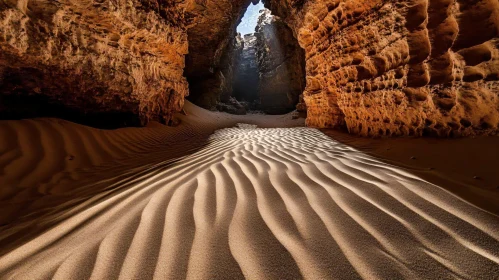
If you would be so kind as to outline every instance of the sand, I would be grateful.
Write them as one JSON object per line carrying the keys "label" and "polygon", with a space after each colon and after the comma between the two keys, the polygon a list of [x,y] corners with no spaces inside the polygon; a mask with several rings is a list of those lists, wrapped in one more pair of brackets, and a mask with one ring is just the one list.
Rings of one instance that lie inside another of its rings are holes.
{"label": "sand", "polygon": [[340,142],[380,159],[384,162],[402,168],[410,173],[443,187],[466,200],[492,213],[499,214],[499,137],[480,136],[469,138],[443,139],[431,138],[372,138],[360,137],[332,130],[320,130],[327,135]]}
{"label": "sand", "polygon": [[[146,128],[131,128],[108,131],[94,129],[55,119],[44,119],[0,122],[0,219],[0,279],[301,279],[494,279],[499,277],[499,218],[493,204],[499,194],[491,185],[497,173],[482,171],[495,168],[478,161],[461,165],[475,167],[483,185],[467,183],[468,174],[453,175],[459,168],[443,168],[441,154],[423,151],[405,162],[406,149],[425,146],[416,139],[363,140],[340,134],[329,133],[333,139],[316,129],[303,127],[303,119],[292,120],[291,116],[234,116],[206,111],[188,103],[180,125],[172,128],[154,124]],[[460,150],[480,142],[484,152],[495,147],[484,139],[452,143]],[[494,164],[499,159],[487,156],[486,164]],[[396,156],[385,153],[387,144]],[[429,161],[436,167],[425,172]],[[430,171],[434,176],[423,176]]]}

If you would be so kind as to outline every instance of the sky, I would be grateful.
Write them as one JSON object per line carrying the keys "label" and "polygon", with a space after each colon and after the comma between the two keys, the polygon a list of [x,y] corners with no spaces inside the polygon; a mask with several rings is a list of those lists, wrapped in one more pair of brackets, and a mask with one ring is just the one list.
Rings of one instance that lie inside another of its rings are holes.
{"label": "sky", "polygon": [[261,1],[256,5],[250,4],[242,20],[242,21],[237,28],[237,32],[242,33],[240,34],[244,36],[245,34],[254,33],[258,20],[259,15],[259,11],[265,7]]}

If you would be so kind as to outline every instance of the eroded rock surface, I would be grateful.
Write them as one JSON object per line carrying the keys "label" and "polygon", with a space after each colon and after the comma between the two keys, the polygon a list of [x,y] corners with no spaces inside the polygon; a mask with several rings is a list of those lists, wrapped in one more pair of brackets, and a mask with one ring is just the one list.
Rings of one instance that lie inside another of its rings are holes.
{"label": "eroded rock surface", "polygon": [[448,136],[496,133],[499,123],[499,2],[495,0],[454,1],[444,0],[417,0],[395,1],[371,0],[326,0],[322,1],[290,0],[266,0],[266,6],[283,19],[293,30],[306,54],[307,85],[304,95],[308,112],[307,124],[311,126],[336,128],[346,126],[350,132],[369,136],[390,135],[425,135]]}
{"label": "eroded rock surface", "polygon": [[[308,112],[307,125],[319,127],[346,127],[350,132],[362,135],[418,135],[453,136],[497,133],[499,124],[499,2],[495,0],[321,0],[264,0],[265,4],[290,27],[305,53],[306,87],[299,108]],[[230,62],[238,47],[234,37],[236,27],[251,0],[94,0],[27,1],[23,0],[6,0],[0,3],[0,112],[4,115],[20,113],[23,117],[40,116],[40,111],[53,109],[40,104],[52,104],[69,111],[83,114],[118,113],[137,117],[142,124],[150,120],[169,122],[173,113],[181,109],[189,85],[183,75],[186,54],[190,52],[186,70],[193,97],[207,97],[205,107],[213,106],[222,98],[228,98],[232,77]]]}
{"label": "eroded rock surface", "polygon": [[38,1],[8,0],[0,3],[0,110],[7,115],[20,113],[22,117],[30,116],[21,112],[34,110],[43,115],[44,109],[60,106],[81,114],[110,113],[115,112],[137,116],[143,124],[152,119],[167,123],[173,114],[181,109],[188,90],[187,80],[183,77],[184,58],[188,50],[186,27],[191,20],[187,10],[192,8],[190,1],[161,1],[139,0],[120,1],[102,0],[96,1],[84,0]]}
{"label": "eroded rock surface", "polygon": [[280,114],[287,113],[296,109],[300,94],[302,94],[305,86],[304,59],[304,54],[293,34],[291,30],[280,18],[271,15],[270,11],[265,9],[260,16],[256,33],[257,43],[259,79],[259,85],[258,92],[260,103],[260,109],[269,114]]}

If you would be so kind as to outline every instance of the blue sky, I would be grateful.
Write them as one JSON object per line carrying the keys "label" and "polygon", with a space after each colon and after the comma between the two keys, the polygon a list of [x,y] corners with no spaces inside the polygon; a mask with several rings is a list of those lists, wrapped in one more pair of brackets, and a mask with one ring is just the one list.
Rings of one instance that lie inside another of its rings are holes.
{"label": "blue sky", "polygon": [[261,1],[256,5],[250,4],[242,20],[242,21],[237,28],[237,32],[241,33],[244,37],[245,34],[253,33],[255,32],[255,28],[257,24],[259,15],[259,11],[265,7]]}

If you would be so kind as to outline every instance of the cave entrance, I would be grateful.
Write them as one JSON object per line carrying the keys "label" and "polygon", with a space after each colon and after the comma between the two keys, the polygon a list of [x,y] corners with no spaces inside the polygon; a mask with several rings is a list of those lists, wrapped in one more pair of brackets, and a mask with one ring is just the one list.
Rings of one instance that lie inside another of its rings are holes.
{"label": "cave entrance", "polygon": [[[304,52],[299,45],[292,31],[282,19],[271,14],[270,10],[266,9],[267,2],[256,0],[245,1],[234,1],[233,11],[224,11],[212,1],[208,1],[205,7],[205,15],[199,19],[195,25],[188,29],[189,53],[186,57],[185,75],[189,83],[189,100],[198,105],[207,109],[229,112],[235,114],[244,114],[252,110],[272,114],[282,114],[294,111],[305,88],[305,63]],[[226,19],[227,13],[234,16],[231,21]]]}
{"label": "cave entrance", "polygon": [[249,110],[261,111],[268,114],[283,114],[295,110],[305,86],[304,53],[300,47],[291,30],[279,17],[272,15],[270,10],[266,9],[260,0],[255,4],[250,4],[237,28],[237,34],[232,47],[233,53],[233,80],[231,97],[241,103]]}
{"label": "cave entrance", "polygon": [[250,3],[240,23],[237,27],[236,44],[237,51],[235,55],[233,89],[232,96],[238,101],[246,103],[245,105],[251,109],[258,109],[259,101],[259,77],[258,50],[256,34],[255,32],[261,16],[266,9],[261,1],[255,4]]}

